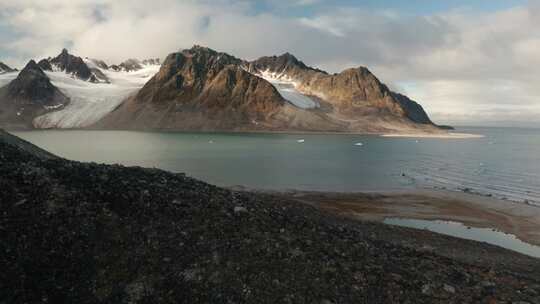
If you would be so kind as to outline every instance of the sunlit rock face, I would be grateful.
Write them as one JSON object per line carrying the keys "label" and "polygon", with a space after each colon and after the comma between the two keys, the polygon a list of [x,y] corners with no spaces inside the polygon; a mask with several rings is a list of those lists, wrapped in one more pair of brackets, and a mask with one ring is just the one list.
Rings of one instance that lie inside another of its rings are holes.
{"label": "sunlit rock face", "polygon": [[202,46],[194,46],[193,48],[169,55],[156,75],[133,97],[127,100],[113,112],[95,125],[100,128],[206,130],[229,130],[312,131],[351,132],[378,133],[405,130],[410,131],[415,129],[428,132],[439,132],[419,105],[404,96],[392,92],[366,68],[350,69],[334,75],[309,67],[290,54],[263,58],[250,62]]}

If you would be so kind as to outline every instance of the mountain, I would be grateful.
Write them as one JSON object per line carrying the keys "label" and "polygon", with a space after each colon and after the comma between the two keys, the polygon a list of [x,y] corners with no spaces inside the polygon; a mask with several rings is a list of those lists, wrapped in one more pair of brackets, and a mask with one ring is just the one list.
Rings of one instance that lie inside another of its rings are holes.
{"label": "mountain", "polygon": [[75,56],[69,53],[67,49],[63,49],[59,55],[53,58],[44,59],[39,62],[41,68],[46,71],[61,71],[67,73],[67,74],[79,79],[95,83],[109,83],[108,79],[97,67],[90,67],[87,65],[88,61],[83,60],[81,57]]}
{"label": "mountain", "polygon": [[134,97],[130,98],[96,125],[97,128],[203,130],[248,131],[314,131],[380,133],[389,132],[442,132],[431,121],[420,105],[406,97],[391,91],[374,76],[368,69],[363,67],[346,70],[338,74],[331,75],[321,70],[309,67],[289,53],[280,56],[266,57],[250,62],[202,46],[194,46],[193,48],[169,55],[158,72]]}
{"label": "mountain", "polygon": [[119,71],[130,72],[138,71],[142,69],[146,66],[157,66],[161,65],[160,59],[158,58],[152,58],[148,59],[145,59],[141,61],[137,59],[129,59],[124,61],[118,65],[112,65],[109,67],[111,70],[119,72]]}
{"label": "mountain", "polygon": [[232,56],[206,48],[196,46],[189,50],[171,54],[166,58],[160,70],[136,95],[125,102],[97,125],[109,128],[151,128],[204,130],[225,129],[257,129],[271,121],[274,114],[285,105],[285,101],[271,84],[241,68],[242,61]]}
{"label": "mountain", "polygon": [[[33,111],[27,112],[23,124],[12,124],[21,121],[20,110],[10,110],[4,109],[0,119],[0,125],[9,129],[28,128],[83,128],[93,124],[112,111],[124,100],[138,91],[159,69],[159,59],[143,60],[140,64],[141,68],[136,71],[118,73],[112,69],[102,60],[85,57],[84,59],[71,54],[65,49],[60,55],[40,60],[37,64],[51,83],[65,95],[70,101],[67,105],[57,108],[53,111]],[[16,81],[17,73],[6,73],[0,77],[0,87]],[[89,69],[91,74],[90,78],[84,80],[86,73]]]}
{"label": "mountain", "polygon": [[43,59],[39,61],[38,64],[43,71],[53,71],[53,68],[49,60],[47,59]]}
{"label": "mountain", "polygon": [[47,72],[53,83],[59,87],[65,94],[71,98],[70,104],[66,107],[60,110],[42,115],[34,119],[34,125],[38,128],[82,128],[90,126],[108,114],[113,110],[128,97],[136,93],[159,69],[159,65],[146,65],[142,64],[142,69],[136,71],[126,72],[118,72],[101,60],[88,58],[82,60],[98,78],[107,80],[99,82],[84,81],[62,72]]}
{"label": "mountain", "polygon": [[15,69],[13,69],[8,66],[2,62],[0,62],[0,74],[8,73],[18,71]]}
{"label": "mountain", "polygon": [[31,60],[12,82],[0,89],[0,124],[5,127],[26,128],[31,128],[33,125],[32,121],[37,116],[42,115],[48,112],[60,109],[69,104],[69,98],[64,95],[59,89],[52,84],[49,78],[35,61]]}
{"label": "mountain", "polygon": [[248,64],[247,69],[251,72],[273,82],[281,82],[290,83],[294,89],[305,95],[318,99],[321,104],[332,108],[331,115],[348,120],[366,116],[370,117],[375,116],[385,117],[392,116],[410,120],[415,123],[422,124],[433,124],[420,105],[403,95],[390,91],[388,87],[382,83],[365,67],[345,69],[342,73],[330,75],[323,71],[309,67],[291,54],[287,53],[281,56],[263,57]]}
{"label": "mountain", "polygon": [[148,59],[144,59],[142,62],[143,65],[161,65],[160,59],[158,58],[150,58]]}

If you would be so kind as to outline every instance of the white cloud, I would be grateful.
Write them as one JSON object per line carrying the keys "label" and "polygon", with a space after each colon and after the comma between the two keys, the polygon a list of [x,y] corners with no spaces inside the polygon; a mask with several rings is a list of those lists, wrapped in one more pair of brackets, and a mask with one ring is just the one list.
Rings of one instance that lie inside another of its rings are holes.
{"label": "white cloud", "polygon": [[[245,0],[218,0],[214,1],[138,0],[47,0],[0,0],[0,31],[10,30],[9,34],[1,33],[0,53],[8,51],[12,62],[21,65],[30,58],[39,58],[56,55],[65,46],[78,55],[100,58],[113,63],[132,57],[164,57],[169,53],[198,43],[248,59],[290,51],[308,63],[335,72],[351,66],[366,65],[385,82],[406,92],[426,107],[436,120],[444,122],[463,122],[532,119],[540,121],[539,98],[540,71],[536,68],[540,63],[540,32],[534,30],[540,27],[540,8],[533,4],[497,12],[486,13],[455,11],[429,16],[405,16],[393,11],[376,12],[353,8],[326,8],[311,15],[297,18],[270,12],[256,13],[254,2]],[[272,6],[316,7],[319,1],[309,0],[286,1],[266,0]]]}

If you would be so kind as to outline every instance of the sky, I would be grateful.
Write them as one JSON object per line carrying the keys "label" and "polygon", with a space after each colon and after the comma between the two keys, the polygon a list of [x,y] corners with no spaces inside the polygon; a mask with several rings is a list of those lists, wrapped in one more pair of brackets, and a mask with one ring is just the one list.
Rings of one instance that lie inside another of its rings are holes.
{"label": "sky", "polygon": [[128,58],[164,57],[169,53],[199,44],[246,59],[290,52],[309,65],[335,73],[351,67],[366,66],[382,81],[395,90],[417,100],[436,123],[460,125],[540,126],[540,21],[540,0],[438,0],[198,0],[0,0],[0,61],[19,68],[30,59],[38,59],[57,55],[64,46],[78,56],[103,59],[109,63],[118,63]]}

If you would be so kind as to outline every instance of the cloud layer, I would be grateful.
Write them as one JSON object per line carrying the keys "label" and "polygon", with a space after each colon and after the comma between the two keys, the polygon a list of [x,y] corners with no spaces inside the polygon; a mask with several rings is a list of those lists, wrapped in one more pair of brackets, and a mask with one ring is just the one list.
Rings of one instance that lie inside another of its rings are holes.
{"label": "cloud layer", "polygon": [[[334,7],[317,10],[318,0],[301,0],[287,2],[268,0],[264,3],[275,10],[259,10],[255,2],[242,0],[191,1],[163,0],[120,0],[47,0],[0,0],[0,53],[5,55],[1,60],[20,65],[30,58],[41,58],[55,55],[65,46],[78,55],[104,59],[109,62],[116,63],[130,57],[164,57],[169,53],[198,43],[248,59],[290,51],[309,64],[334,72],[353,66],[366,65],[384,81],[422,103],[436,121],[443,123],[476,124],[505,121],[509,123],[540,124],[540,71],[536,68],[540,62],[540,7],[534,3],[501,11],[485,13],[462,10],[456,10],[428,16],[412,16],[393,11],[367,11],[357,7]],[[277,13],[290,8],[309,7],[313,13],[301,17]]]}

